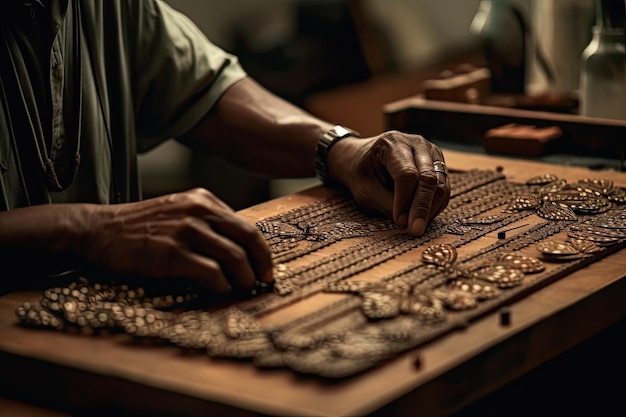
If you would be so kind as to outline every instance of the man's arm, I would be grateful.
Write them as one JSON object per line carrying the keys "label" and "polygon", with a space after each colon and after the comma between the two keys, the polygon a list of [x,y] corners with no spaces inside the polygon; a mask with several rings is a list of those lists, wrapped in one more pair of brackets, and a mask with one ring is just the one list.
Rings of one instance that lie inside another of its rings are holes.
{"label": "man's arm", "polygon": [[47,274],[57,273],[74,268],[78,265],[78,247],[82,231],[86,226],[87,216],[83,206],[75,205],[71,206],[63,205],[48,205],[16,209],[5,212],[0,212],[0,264],[4,267],[0,277],[0,295],[13,290],[23,289],[44,280]]}
{"label": "man's arm", "polygon": [[268,178],[303,177],[313,176],[313,160],[319,138],[334,125],[323,121],[269,92],[250,78],[243,78],[228,89],[211,112],[190,132],[179,140],[189,146],[221,157],[243,168]]}
{"label": "man's arm", "polygon": [[232,288],[249,289],[258,281],[272,281],[272,262],[270,253],[259,230],[252,224],[243,219],[207,190],[195,189],[185,192],[163,196],[139,202],[113,205],[75,204],[59,204],[35,206],[0,212],[0,263],[4,269],[0,277],[0,293],[31,287],[35,284],[49,286],[55,285],[46,275],[80,267],[94,267],[139,278],[177,278],[187,282],[194,282],[212,291],[227,292]]}
{"label": "man's arm", "polygon": [[[207,190],[197,189],[138,202],[114,205],[95,205],[81,204],[37,206],[0,213],[0,262],[13,275],[2,275],[0,290],[15,289],[48,273],[78,266],[93,265],[110,271],[152,278],[180,278],[195,281],[213,291],[226,292],[234,287],[251,288],[256,281],[272,281],[272,256],[259,230],[244,220]],[[313,175],[313,161],[319,137],[334,125],[318,119],[268,92],[252,80],[245,78],[228,89],[211,113],[182,140],[192,146],[219,154],[233,162],[270,177],[300,177]],[[445,208],[449,197],[449,184],[445,173],[436,172],[432,162],[443,161],[441,150],[420,136],[393,132],[387,132],[372,138],[340,140],[329,152],[327,165],[331,179],[345,185],[361,206],[376,210],[390,217],[416,235],[424,234],[427,222]]]}
{"label": "man's arm", "polygon": [[[211,112],[191,131],[179,140],[191,147],[208,151],[242,167],[268,177],[305,177],[314,175],[314,157],[319,140],[334,124],[319,119],[267,91],[252,79],[244,78],[228,89]],[[420,136],[394,132],[386,132],[375,137],[362,139],[350,138],[339,141],[329,152],[327,164],[331,179],[346,186],[361,206],[375,210],[394,219],[397,224],[408,228],[409,232],[419,236],[424,233],[428,222],[446,207],[450,194],[447,173],[435,171],[434,163],[445,160],[440,149]]]}

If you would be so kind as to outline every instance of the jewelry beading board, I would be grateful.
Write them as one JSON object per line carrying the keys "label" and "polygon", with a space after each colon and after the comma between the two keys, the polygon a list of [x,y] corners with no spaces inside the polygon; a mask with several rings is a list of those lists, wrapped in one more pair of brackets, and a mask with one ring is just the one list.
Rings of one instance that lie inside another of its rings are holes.
{"label": "jewelry beading board", "polygon": [[592,178],[571,183],[546,173],[521,184],[510,182],[498,170],[475,170],[450,173],[452,195],[448,207],[430,223],[424,237],[413,237],[392,222],[361,211],[348,195],[332,197],[257,221],[272,251],[275,264],[275,282],[273,286],[258,285],[247,298],[218,303],[195,288],[158,293],[153,289],[107,280],[83,273],[66,285],[45,290],[39,303],[25,303],[16,310],[21,325],[94,334],[103,331],[125,332],[143,341],[176,345],[183,349],[203,352],[210,356],[251,360],[257,367],[287,367],[297,372],[339,379],[354,375],[457,329],[471,326],[472,322],[622,248],[626,239],[626,194],[607,180]]}

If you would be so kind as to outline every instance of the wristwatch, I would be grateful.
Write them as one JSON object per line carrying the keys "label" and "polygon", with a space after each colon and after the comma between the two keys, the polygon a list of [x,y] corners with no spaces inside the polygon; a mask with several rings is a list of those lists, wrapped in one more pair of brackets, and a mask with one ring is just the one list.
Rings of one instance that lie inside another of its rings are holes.
{"label": "wristwatch", "polygon": [[316,176],[321,180],[323,184],[329,187],[335,187],[338,185],[330,180],[327,164],[327,160],[328,154],[333,145],[341,140],[348,137],[354,137],[361,138],[360,134],[357,132],[339,125],[338,124],[323,134],[318,143],[317,149],[314,161],[314,165]]}

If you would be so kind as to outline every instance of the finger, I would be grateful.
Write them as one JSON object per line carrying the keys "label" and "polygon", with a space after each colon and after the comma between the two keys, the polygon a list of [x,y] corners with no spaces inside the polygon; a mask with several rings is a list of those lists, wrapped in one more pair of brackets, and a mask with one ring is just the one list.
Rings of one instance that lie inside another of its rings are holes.
{"label": "finger", "polygon": [[[196,260],[198,255],[211,260],[216,263],[219,273],[213,272],[214,266],[209,264],[210,269],[208,278],[212,280],[216,277],[221,281],[223,277],[230,285],[241,288],[253,288],[255,281],[255,274],[248,260],[246,252],[243,248],[216,232],[203,220],[191,216],[179,219],[162,220],[146,224],[146,229],[153,238],[151,242],[154,246],[160,238],[170,239],[178,251],[169,249],[170,241],[162,246],[155,246],[154,252],[158,253],[157,247],[161,247],[174,254],[171,258],[173,266],[164,268],[171,270],[171,274],[180,277],[187,277],[188,271],[188,260],[185,254],[194,255],[192,259]],[[204,281],[207,279],[200,275],[194,274],[188,277]],[[165,262],[168,258],[163,259],[154,259],[153,266]],[[219,288],[224,289],[221,282]],[[154,274],[159,274],[158,269]]]}
{"label": "finger", "polygon": [[433,157],[433,169],[436,175],[437,180],[441,184],[447,184],[448,174],[448,170],[444,160],[443,161],[443,156],[440,155]]}
{"label": "finger", "polygon": [[385,217],[392,218],[393,212],[393,205],[394,195],[393,191],[384,187],[378,182],[374,182],[367,187],[356,191],[354,194],[355,199],[363,209],[379,215],[381,214]]}
{"label": "finger", "polygon": [[[214,216],[214,219],[207,221],[192,217],[188,217],[178,220],[161,221],[158,226],[163,234],[169,233],[173,234],[179,246],[197,254],[213,260],[217,263],[228,281],[233,287],[248,289],[253,287],[257,278],[250,262],[245,248],[218,231],[214,230],[213,225],[224,223],[227,219],[221,216]],[[236,222],[232,221],[229,228],[222,228],[231,234],[239,228],[247,226],[240,221]]]}
{"label": "finger", "polygon": [[269,283],[273,281],[273,263],[270,249],[261,232],[253,225],[244,220],[235,214],[228,216],[206,216],[205,219],[215,231],[224,236],[243,248],[246,255],[246,261],[251,267],[256,280]]}
{"label": "finger", "polygon": [[420,152],[415,149],[415,163],[419,172],[419,179],[417,189],[413,198],[409,214],[409,233],[419,236],[424,235],[428,221],[432,218],[431,214],[433,209],[433,205],[438,186],[438,181],[437,176],[434,170],[433,161],[429,152]]}
{"label": "finger", "polygon": [[357,190],[355,197],[360,204],[364,204],[393,219],[396,224],[404,227],[408,226],[408,216],[409,208],[417,186],[419,175],[415,165],[413,154],[411,146],[399,140],[394,135],[388,135],[374,143],[370,155],[375,155],[373,167],[382,167],[373,169],[370,174],[376,184],[364,190]]}
{"label": "finger", "polygon": [[238,249],[222,241],[222,245],[213,248],[212,256],[218,256],[229,268],[233,273],[234,282],[247,287],[251,286],[248,272],[241,269],[243,265],[252,267],[255,280],[271,283],[273,279],[271,253],[259,230],[249,223],[238,217],[232,209],[209,191],[202,188],[197,188],[189,191],[168,196],[167,201],[171,211],[201,217],[205,222],[210,223],[214,230],[242,247],[247,257],[233,261],[233,256],[236,258],[241,257]]}
{"label": "finger", "polygon": [[437,159],[433,162],[437,180],[437,187],[434,198],[431,216],[431,219],[437,216],[440,212],[444,210],[449,201],[450,195],[450,186],[448,170],[441,155],[441,159]]}
{"label": "finger", "polygon": [[[256,280],[256,275],[248,259],[246,252],[242,247],[230,240],[212,231],[204,233],[198,240],[199,247],[196,251],[200,254],[216,261],[220,266],[229,283],[234,287],[244,289],[253,288]],[[205,240],[204,245],[199,241]]]}
{"label": "finger", "polygon": [[449,201],[450,193],[448,182],[442,184],[439,180],[437,186],[431,212],[431,220],[443,211],[447,206]]}
{"label": "finger", "polygon": [[420,178],[416,193],[409,213],[409,232],[414,235],[419,236],[423,235],[426,229],[427,224],[432,217],[431,215],[433,207],[432,207],[437,187],[437,180],[433,172],[424,172],[420,174]]}
{"label": "finger", "polygon": [[407,145],[402,143],[397,146],[394,154],[394,158],[388,166],[388,170],[394,182],[393,209],[393,218],[396,224],[403,227],[407,227],[409,223],[409,208],[416,192],[419,181],[419,173],[415,164],[413,152]]}
{"label": "finger", "polygon": [[[231,288],[219,264],[214,260],[195,253],[171,235],[152,235],[149,239],[141,238],[134,243],[134,239],[127,239],[125,243],[128,247],[127,252],[122,248],[123,253],[130,255],[119,259],[115,266],[121,272],[135,273],[139,271],[145,276],[155,278],[175,278],[190,279],[209,290],[226,294]],[[158,227],[153,227],[154,233]],[[143,264],[138,266],[137,261]]]}
{"label": "finger", "polygon": [[210,291],[220,293],[226,293],[231,292],[232,288],[219,263],[214,260],[192,252],[188,252],[184,257],[184,262],[181,263],[182,266],[174,272],[175,276],[180,276],[192,279],[202,287]]}

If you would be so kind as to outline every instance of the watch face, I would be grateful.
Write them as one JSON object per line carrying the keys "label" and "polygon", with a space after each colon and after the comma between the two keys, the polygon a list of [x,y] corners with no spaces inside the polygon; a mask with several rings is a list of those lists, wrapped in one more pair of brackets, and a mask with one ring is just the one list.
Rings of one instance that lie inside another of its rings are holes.
{"label": "watch face", "polygon": [[331,129],[331,132],[334,131],[336,137],[343,137],[354,134],[354,133],[345,128],[341,126],[335,126],[335,128]]}
{"label": "watch face", "polygon": [[339,125],[336,125],[335,127],[331,129],[327,132],[328,134],[337,138],[343,138],[348,136],[359,137],[361,136],[355,131],[344,127]]}

